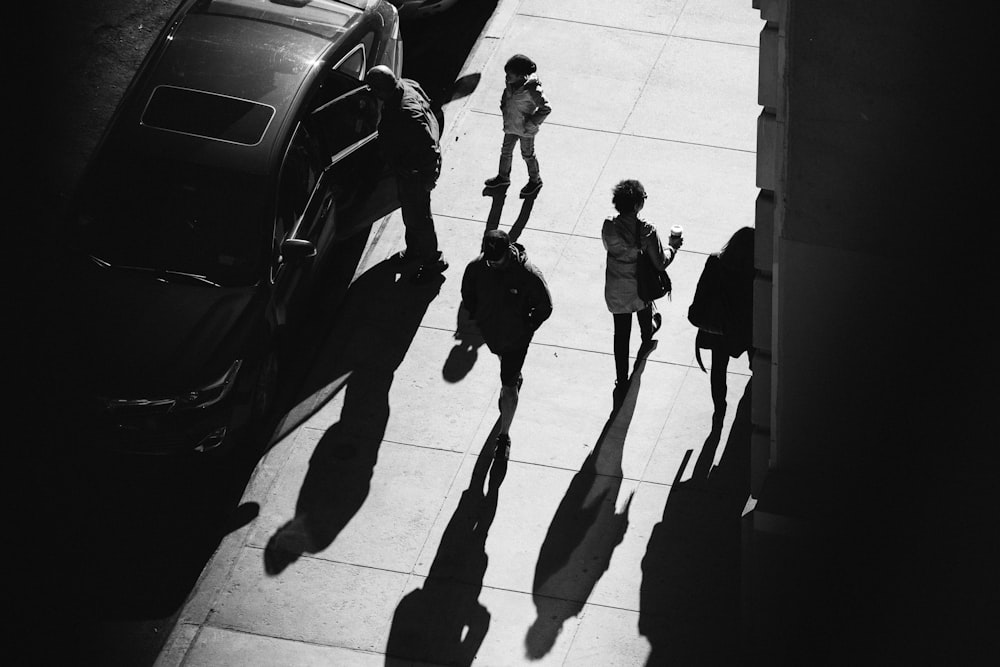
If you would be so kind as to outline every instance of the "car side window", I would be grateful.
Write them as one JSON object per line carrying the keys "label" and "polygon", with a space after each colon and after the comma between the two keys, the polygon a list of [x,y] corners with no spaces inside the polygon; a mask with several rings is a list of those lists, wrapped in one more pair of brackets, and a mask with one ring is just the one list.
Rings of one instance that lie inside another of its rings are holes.
{"label": "car side window", "polygon": [[299,124],[288,147],[280,169],[275,224],[275,240],[278,245],[295,231],[296,224],[305,211],[311,196],[318,182],[322,168],[319,147],[315,137],[304,124]]}
{"label": "car side window", "polygon": [[373,137],[376,133],[378,120],[378,106],[376,98],[367,88],[358,88],[339,97],[311,114],[309,124],[319,139],[327,164],[337,161],[353,148],[362,142]]}
{"label": "car side window", "polygon": [[348,77],[360,80],[364,78],[366,61],[366,51],[363,44],[360,44],[352,51],[337,65],[335,69],[342,74]]}
{"label": "car side window", "polygon": [[365,46],[371,42],[371,34],[324,73],[310,103],[310,108],[314,111],[322,108],[346,93],[365,85],[363,81],[367,65],[367,55],[370,47]]}

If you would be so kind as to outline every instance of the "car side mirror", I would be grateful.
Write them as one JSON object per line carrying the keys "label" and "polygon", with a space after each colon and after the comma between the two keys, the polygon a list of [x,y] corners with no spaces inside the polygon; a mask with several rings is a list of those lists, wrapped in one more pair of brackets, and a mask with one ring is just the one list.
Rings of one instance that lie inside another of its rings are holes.
{"label": "car side mirror", "polygon": [[283,241],[281,245],[281,254],[283,261],[290,263],[296,263],[315,256],[317,253],[315,245],[310,241],[302,239],[288,238]]}

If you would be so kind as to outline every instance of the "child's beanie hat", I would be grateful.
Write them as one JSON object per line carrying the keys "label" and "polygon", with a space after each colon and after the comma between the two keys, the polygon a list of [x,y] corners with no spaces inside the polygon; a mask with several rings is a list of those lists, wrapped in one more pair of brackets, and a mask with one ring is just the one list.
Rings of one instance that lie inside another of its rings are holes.
{"label": "child's beanie hat", "polygon": [[504,70],[522,76],[527,76],[533,73],[537,70],[536,64],[528,57],[522,54],[515,54],[507,60]]}

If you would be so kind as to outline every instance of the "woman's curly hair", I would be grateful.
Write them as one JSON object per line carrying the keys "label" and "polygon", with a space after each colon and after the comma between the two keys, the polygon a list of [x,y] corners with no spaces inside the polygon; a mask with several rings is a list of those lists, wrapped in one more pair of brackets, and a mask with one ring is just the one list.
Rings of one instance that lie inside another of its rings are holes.
{"label": "woman's curly hair", "polygon": [[646,191],[642,185],[638,180],[630,179],[620,181],[614,188],[613,193],[612,202],[614,206],[620,213],[629,212],[635,209],[646,197]]}

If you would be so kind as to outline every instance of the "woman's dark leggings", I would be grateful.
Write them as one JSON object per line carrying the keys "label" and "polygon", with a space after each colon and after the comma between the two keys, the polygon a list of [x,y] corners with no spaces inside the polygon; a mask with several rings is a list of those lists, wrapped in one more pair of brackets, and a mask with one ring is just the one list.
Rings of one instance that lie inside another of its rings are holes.
{"label": "woman's dark leggings", "polygon": [[[619,383],[624,383],[629,378],[629,348],[632,320],[632,313],[624,313],[622,314],[613,314],[614,322],[614,353],[617,379]],[[652,309],[648,307],[635,313],[638,320],[643,341],[652,337]]]}

